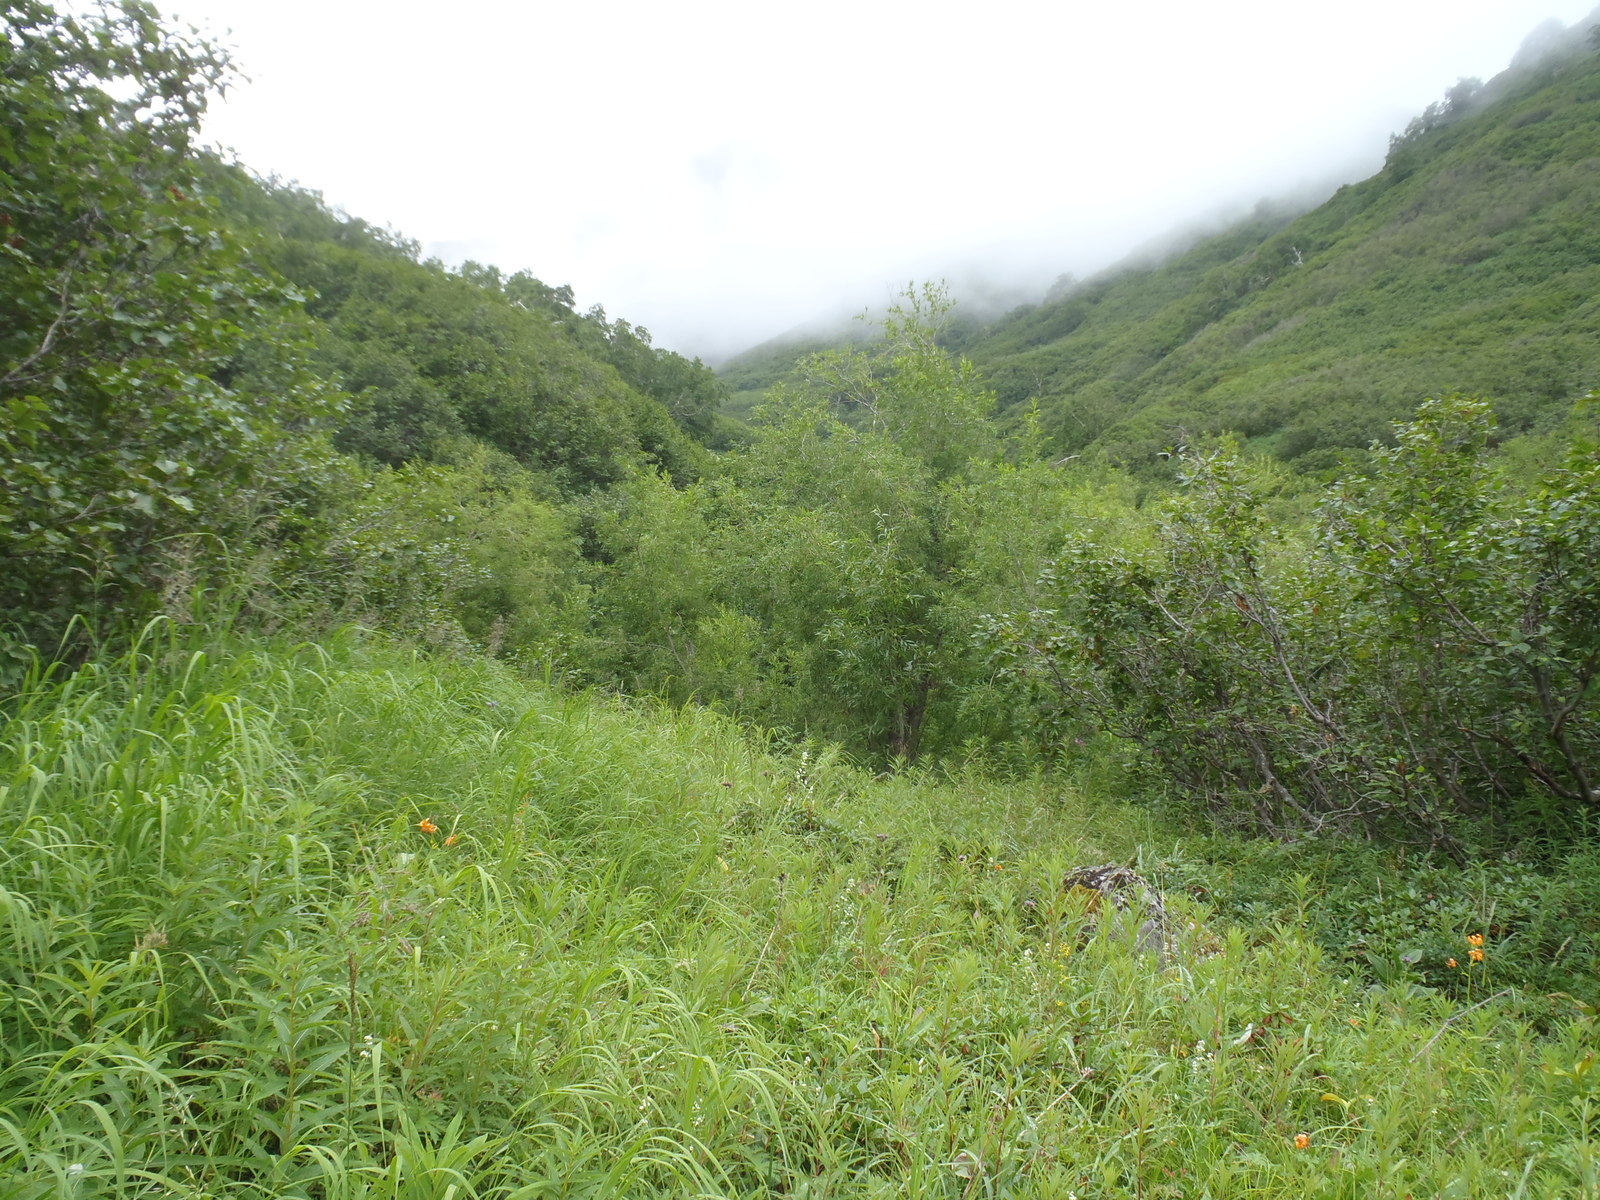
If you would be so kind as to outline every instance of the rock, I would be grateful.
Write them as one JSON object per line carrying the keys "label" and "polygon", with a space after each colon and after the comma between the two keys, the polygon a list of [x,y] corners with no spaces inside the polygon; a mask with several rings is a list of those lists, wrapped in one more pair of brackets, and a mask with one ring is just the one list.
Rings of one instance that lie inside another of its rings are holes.
{"label": "rock", "polygon": [[1154,953],[1165,962],[1176,950],[1176,928],[1159,892],[1130,867],[1118,864],[1074,868],[1062,878],[1062,891],[1089,894],[1088,910],[1098,921],[1108,909],[1124,920],[1131,910],[1138,910],[1144,917],[1138,928],[1136,942],[1141,953]]}

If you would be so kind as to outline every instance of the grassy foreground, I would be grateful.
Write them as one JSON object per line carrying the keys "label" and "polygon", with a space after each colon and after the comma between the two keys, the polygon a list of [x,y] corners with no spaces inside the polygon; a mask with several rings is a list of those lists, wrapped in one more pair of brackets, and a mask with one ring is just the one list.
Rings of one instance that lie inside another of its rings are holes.
{"label": "grassy foreground", "polygon": [[21,697],[0,736],[0,1193],[9,1196],[597,1197],[674,1196],[1204,1197],[1600,1196],[1593,1021],[1579,1004],[1531,1006],[1486,975],[1457,997],[1400,980],[1385,988],[1350,978],[1303,929],[1304,911],[1238,928],[1174,892],[1191,925],[1178,955],[1163,965],[1111,923],[1081,942],[1082,906],[1058,887],[1065,868],[1140,854],[1154,864],[1158,834],[1137,811],[1089,803],[1050,784],[869,777],[818,757],[770,755],[729,722],[703,711],[656,712],[533,686],[488,664],[431,661],[352,638],[326,647],[233,639],[203,649],[152,635],[140,652]]}

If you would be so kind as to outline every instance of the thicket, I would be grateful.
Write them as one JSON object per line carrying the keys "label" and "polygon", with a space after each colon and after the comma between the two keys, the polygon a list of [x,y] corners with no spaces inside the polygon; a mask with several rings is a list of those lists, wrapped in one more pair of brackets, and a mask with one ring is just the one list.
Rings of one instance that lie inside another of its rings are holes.
{"label": "thicket", "polygon": [[943,352],[936,339],[947,300],[931,287],[892,309],[872,350],[828,352],[809,359],[799,382],[776,390],[754,415],[748,445],[721,457],[714,472],[692,487],[673,493],[660,478],[640,477],[595,514],[591,530],[600,563],[592,596],[597,618],[577,660],[589,679],[619,678],[629,689],[713,703],[765,725],[837,740],[882,762],[958,752],[963,744],[1002,744],[1027,757],[1028,721],[1001,689],[972,633],[979,612],[998,595],[1025,594],[1066,526],[1115,511],[1116,487],[1065,486],[1030,446],[1004,446],[987,419],[994,400],[967,363]]}
{"label": "thicket", "polygon": [[195,150],[194,137],[209,96],[229,81],[231,67],[213,47],[165,28],[149,6],[129,3],[80,20],[30,2],[5,8],[0,193],[4,376],[0,376],[2,678],[14,680],[32,655],[84,654],[93,640],[159,611],[187,612],[193,588],[224,590],[266,620],[383,620],[435,640],[523,646],[551,636],[550,592],[577,539],[577,516],[559,506],[644,471],[694,479],[727,428],[715,411],[722,389],[707,368],[651,344],[647,331],[573,308],[570,290],[468,264],[458,272],[418,260],[413,243],[328,209],[316,196],[252,176]]}
{"label": "thicket", "polygon": [[1580,436],[1562,464],[1529,489],[1516,486],[1488,451],[1494,417],[1484,401],[1448,397],[1427,402],[1378,457],[1377,471],[1331,490],[1304,536],[1290,536],[1268,519],[1261,481],[1229,446],[1182,455],[1183,491],[1156,517],[1143,547],[1078,537],[1048,571],[1048,605],[993,622],[994,634],[1018,676],[1033,681],[1067,727],[1087,724],[1138,743],[1165,776],[1225,820],[1275,832],[1361,827],[1459,853],[1464,821],[1557,840],[1591,830],[1600,809],[1600,687],[1600,444]]}
{"label": "thicket", "polygon": [[72,617],[148,613],[172,559],[225,561],[247,541],[267,545],[293,539],[328,463],[314,430],[337,408],[333,392],[309,366],[309,331],[293,288],[251,258],[228,232],[215,203],[202,196],[192,142],[209,93],[230,79],[228,64],[212,47],[163,29],[149,8],[133,4],[82,22],[59,16],[42,3],[7,4],[0,48],[0,454],[0,605],[15,641],[58,639]]}

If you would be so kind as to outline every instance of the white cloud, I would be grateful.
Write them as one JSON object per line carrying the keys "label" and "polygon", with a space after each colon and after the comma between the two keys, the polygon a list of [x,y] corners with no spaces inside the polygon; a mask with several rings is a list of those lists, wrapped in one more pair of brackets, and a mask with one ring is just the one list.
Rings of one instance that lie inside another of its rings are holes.
{"label": "white cloud", "polygon": [[1088,272],[1177,223],[1342,172],[1352,178],[1379,165],[1388,135],[1461,75],[1493,75],[1541,18],[1580,19],[1593,0],[1349,0],[1338,8],[1260,0],[1122,3],[823,1],[809,4],[623,1],[594,5],[467,0],[452,6],[336,0],[173,0],[179,16],[229,36],[251,81],[215,110],[209,131],[256,168],[300,180],[357,215],[394,225],[448,260],[471,256],[575,286],[580,299],[647,325],[663,343],[714,355],[735,350],[823,312],[880,300],[887,286],[915,275],[982,268],[996,279]]}

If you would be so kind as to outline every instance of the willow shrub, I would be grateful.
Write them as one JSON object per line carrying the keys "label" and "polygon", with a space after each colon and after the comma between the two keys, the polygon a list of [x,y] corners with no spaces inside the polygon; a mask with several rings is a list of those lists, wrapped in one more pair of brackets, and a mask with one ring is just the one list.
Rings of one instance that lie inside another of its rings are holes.
{"label": "willow shrub", "polygon": [[1600,567],[1600,450],[1583,438],[1533,492],[1511,488],[1491,453],[1492,414],[1484,401],[1449,397],[1427,402],[1380,459],[1376,475],[1329,494],[1309,539],[1297,542],[1269,519],[1257,477],[1229,446],[1185,457],[1184,491],[1164,509],[1149,546],[1137,550],[1076,538],[1046,576],[1050,597],[1027,613],[996,619],[991,630],[1012,666],[1058,714],[1138,742],[1159,772],[1228,823],[1269,831],[1385,826],[1398,835],[1459,852],[1462,822],[1517,825],[1516,832],[1561,837],[1581,831],[1600,813]]}

